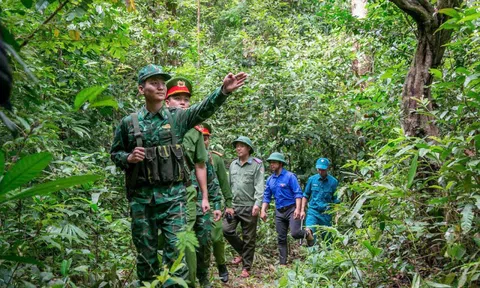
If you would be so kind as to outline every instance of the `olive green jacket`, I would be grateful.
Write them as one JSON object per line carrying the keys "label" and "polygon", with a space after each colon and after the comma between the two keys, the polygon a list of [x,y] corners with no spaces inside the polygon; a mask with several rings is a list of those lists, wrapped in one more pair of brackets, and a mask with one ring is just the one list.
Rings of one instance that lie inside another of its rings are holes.
{"label": "olive green jacket", "polygon": [[232,198],[233,198],[231,189],[230,187],[225,165],[223,160],[220,155],[216,154],[216,152],[212,151],[214,152],[210,152],[210,154],[213,160],[213,164],[221,190],[221,194],[222,194],[225,202],[225,206],[228,208],[232,208]]}
{"label": "olive green jacket", "polygon": [[250,157],[242,166],[238,158],[231,163],[229,171],[230,173],[230,185],[233,195],[233,207],[252,206],[256,205],[261,208],[265,183],[264,174],[264,167],[262,162],[259,158]]}

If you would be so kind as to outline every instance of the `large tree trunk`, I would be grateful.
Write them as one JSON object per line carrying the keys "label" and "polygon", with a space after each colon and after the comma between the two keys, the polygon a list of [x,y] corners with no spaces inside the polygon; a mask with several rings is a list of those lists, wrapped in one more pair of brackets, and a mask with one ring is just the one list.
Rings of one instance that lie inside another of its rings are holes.
{"label": "large tree trunk", "polygon": [[425,99],[428,99],[427,110],[432,111],[435,105],[431,95],[430,85],[432,82],[432,77],[429,69],[438,67],[441,63],[445,50],[444,45],[450,41],[452,32],[449,30],[436,31],[448,18],[446,15],[440,14],[437,11],[444,8],[453,8],[459,6],[462,0],[438,0],[436,8],[426,0],[390,0],[394,3],[401,9],[411,16],[417,22],[417,45],[414,58],[404,84],[402,95],[402,116],[403,114],[402,125],[406,136],[411,136],[422,137],[439,135],[439,131],[431,116],[426,113],[422,113],[419,109]]}

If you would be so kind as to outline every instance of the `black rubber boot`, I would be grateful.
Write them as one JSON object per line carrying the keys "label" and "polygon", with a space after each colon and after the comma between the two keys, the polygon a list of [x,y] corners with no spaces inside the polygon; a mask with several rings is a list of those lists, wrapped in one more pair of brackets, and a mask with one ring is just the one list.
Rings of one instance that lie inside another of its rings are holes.
{"label": "black rubber boot", "polygon": [[225,264],[218,266],[218,270],[220,279],[223,283],[227,283],[229,278],[227,277],[229,276],[227,268]]}

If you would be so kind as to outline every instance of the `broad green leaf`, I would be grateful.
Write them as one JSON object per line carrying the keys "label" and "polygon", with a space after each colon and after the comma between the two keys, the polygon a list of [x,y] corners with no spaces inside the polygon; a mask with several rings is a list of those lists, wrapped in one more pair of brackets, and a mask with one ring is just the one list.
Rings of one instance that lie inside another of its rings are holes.
{"label": "broad green leaf", "polygon": [[465,17],[463,17],[460,21],[459,19],[458,23],[463,23],[468,21],[472,21],[477,19],[480,18],[480,13],[474,13],[476,14],[469,15]]}
{"label": "broad green leaf", "polygon": [[172,273],[172,274],[176,272],[183,267],[184,267],[185,264],[181,262],[184,257],[185,252],[181,252],[180,254],[172,265],[170,269],[170,273]]}
{"label": "broad green leaf", "polygon": [[71,257],[70,259],[67,260],[65,259],[62,261],[60,271],[63,276],[68,276],[70,268],[72,261]]}
{"label": "broad green leaf", "polygon": [[0,196],[19,187],[27,183],[33,179],[41,173],[48,165],[52,159],[52,155],[46,152],[42,152],[36,154],[28,155],[19,160],[13,167],[9,169],[0,183]]}
{"label": "broad green leaf", "polygon": [[408,175],[407,188],[410,188],[412,185],[417,171],[418,161],[418,152],[414,157],[411,164]]}
{"label": "broad green leaf", "polygon": [[442,14],[444,14],[450,16],[450,17],[460,19],[461,16],[455,9],[451,8],[443,8],[445,9],[440,9],[438,12]]}
{"label": "broad green leaf", "polygon": [[[447,203],[449,201],[449,197],[440,197],[438,198],[434,198],[430,199],[427,203],[429,205],[439,205]],[[428,187],[430,188],[433,186]],[[440,188],[442,188],[441,186]]]}
{"label": "broad green leaf", "polygon": [[20,49],[20,44],[15,40],[15,36],[7,29],[4,27],[0,25],[1,30],[1,34],[4,42],[8,44],[13,47],[15,51],[19,51]]}
{"label": "broad green leaf", "polygon": [[79,266],[73,269],[74,271],[87,273],[89,269],[89,266],[85,265],[80,265],[82,266]]}
{"label": "broad green leaf", "polygon": [[168,279],[174,282],[183,287],[188,288],[188,286],[184,279],[183,279],[179,277],[171,277]]}
{"label": "broad green leaf", "polygon": [[27,8],[30,9],[33,5],[33,0],[21,0],[22,4]]}
{"label": "broad green leaf", "polygon": [[43,263],[33,258],[29,257],[23,257],[15,255],[0,255],[0,259],[3,260],[21,263],[38,265],[39,266],[43,266]]}
{"label": "broad green leaf", "polygon": [[440,70],[432,68],[431,67],[430,72],[434,77],[438,79],[442,79],[443,78],[443,74]]}
{"label": "broad green leaf", "polygon": [[86,101],[88,101],[92,103],[107,87],[108,86],[91,86],[93,87],[89,87],[82,90],[76,95],[74,103],[74,110],[78,110]]}
{"label": "broad green leaf", "polygon": [[108,97],[104,97],[101,99],[92,103],[91,103],[89,107],[100,107],[107,106],[112,107],[116,109],[118,109],[118,104],[116,100],[113,97],[109,96]]}
{"label": "broad green leaf", "polygon": [[9,196],[0,199],[0,204],[10,201],[18,199],[22,199],[38,195],[44,195],[64,189],[73,186],[82,184],[86,182],[95,181],[102,178],[97,175],[83,175],[81,176],[73,176],[66,178],[59,179],[52,181],[40,184],[16,194]]}
{"label": "broad green leaf", "polygon": [[473,211],[474,205],[470,204],[468,204],[463,208],[462,213],[461,226],[463,234],[464,234],[468,233],[471,229],[472,228],[472,224],[474,217],[474,213]]}
{"label": "broad green leaf", "polygon": [[448,253],[449,256],[453,259],[457,260],[461,260],[465,254],[466,253],[466,249],[460,244],[453,244],[452,246],[447,249]]}
{"label": "broad green leaf", "polygon": [[372,257],[375,257],[379,255],[383,250],[383,249],[375,247],[369,242],[371,241],[366,240],[361,243],[369,250],[370,254],[371,252]]}

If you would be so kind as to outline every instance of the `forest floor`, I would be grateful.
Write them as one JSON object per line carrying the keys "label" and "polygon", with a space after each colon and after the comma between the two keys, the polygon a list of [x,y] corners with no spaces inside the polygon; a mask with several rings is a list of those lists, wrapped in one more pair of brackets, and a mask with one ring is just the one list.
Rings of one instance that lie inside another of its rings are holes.
{"label": "forest floor", "polygon": [[[278,287],[278,283],[276,283],[283,275],[283,270],[286,268],[291,268],[293,261],[299,260],[303,261],[304,255],[301,251],[301,247],[298,241],[293,242],[289,241],[290,247],[288,262],[286,266],[279,266],[279,256],[277,250],[273,251],[273,249],[264,249],[263,253],[261,254],[256,251],[254,265],[249,278],[244,278],[240,277],[242,270],[242,266],[231,264],[233,257],[227,257],[227,265],[229,273],[229,279],[228,283],[223,283],[219,280],[217,268],[211,267],[211,273],[213,272],[214,281],[212,283],[215,288],[225,287],[232,288],[263,288]],[[212,263],[214,263],[214,259],[212,257]]]}

